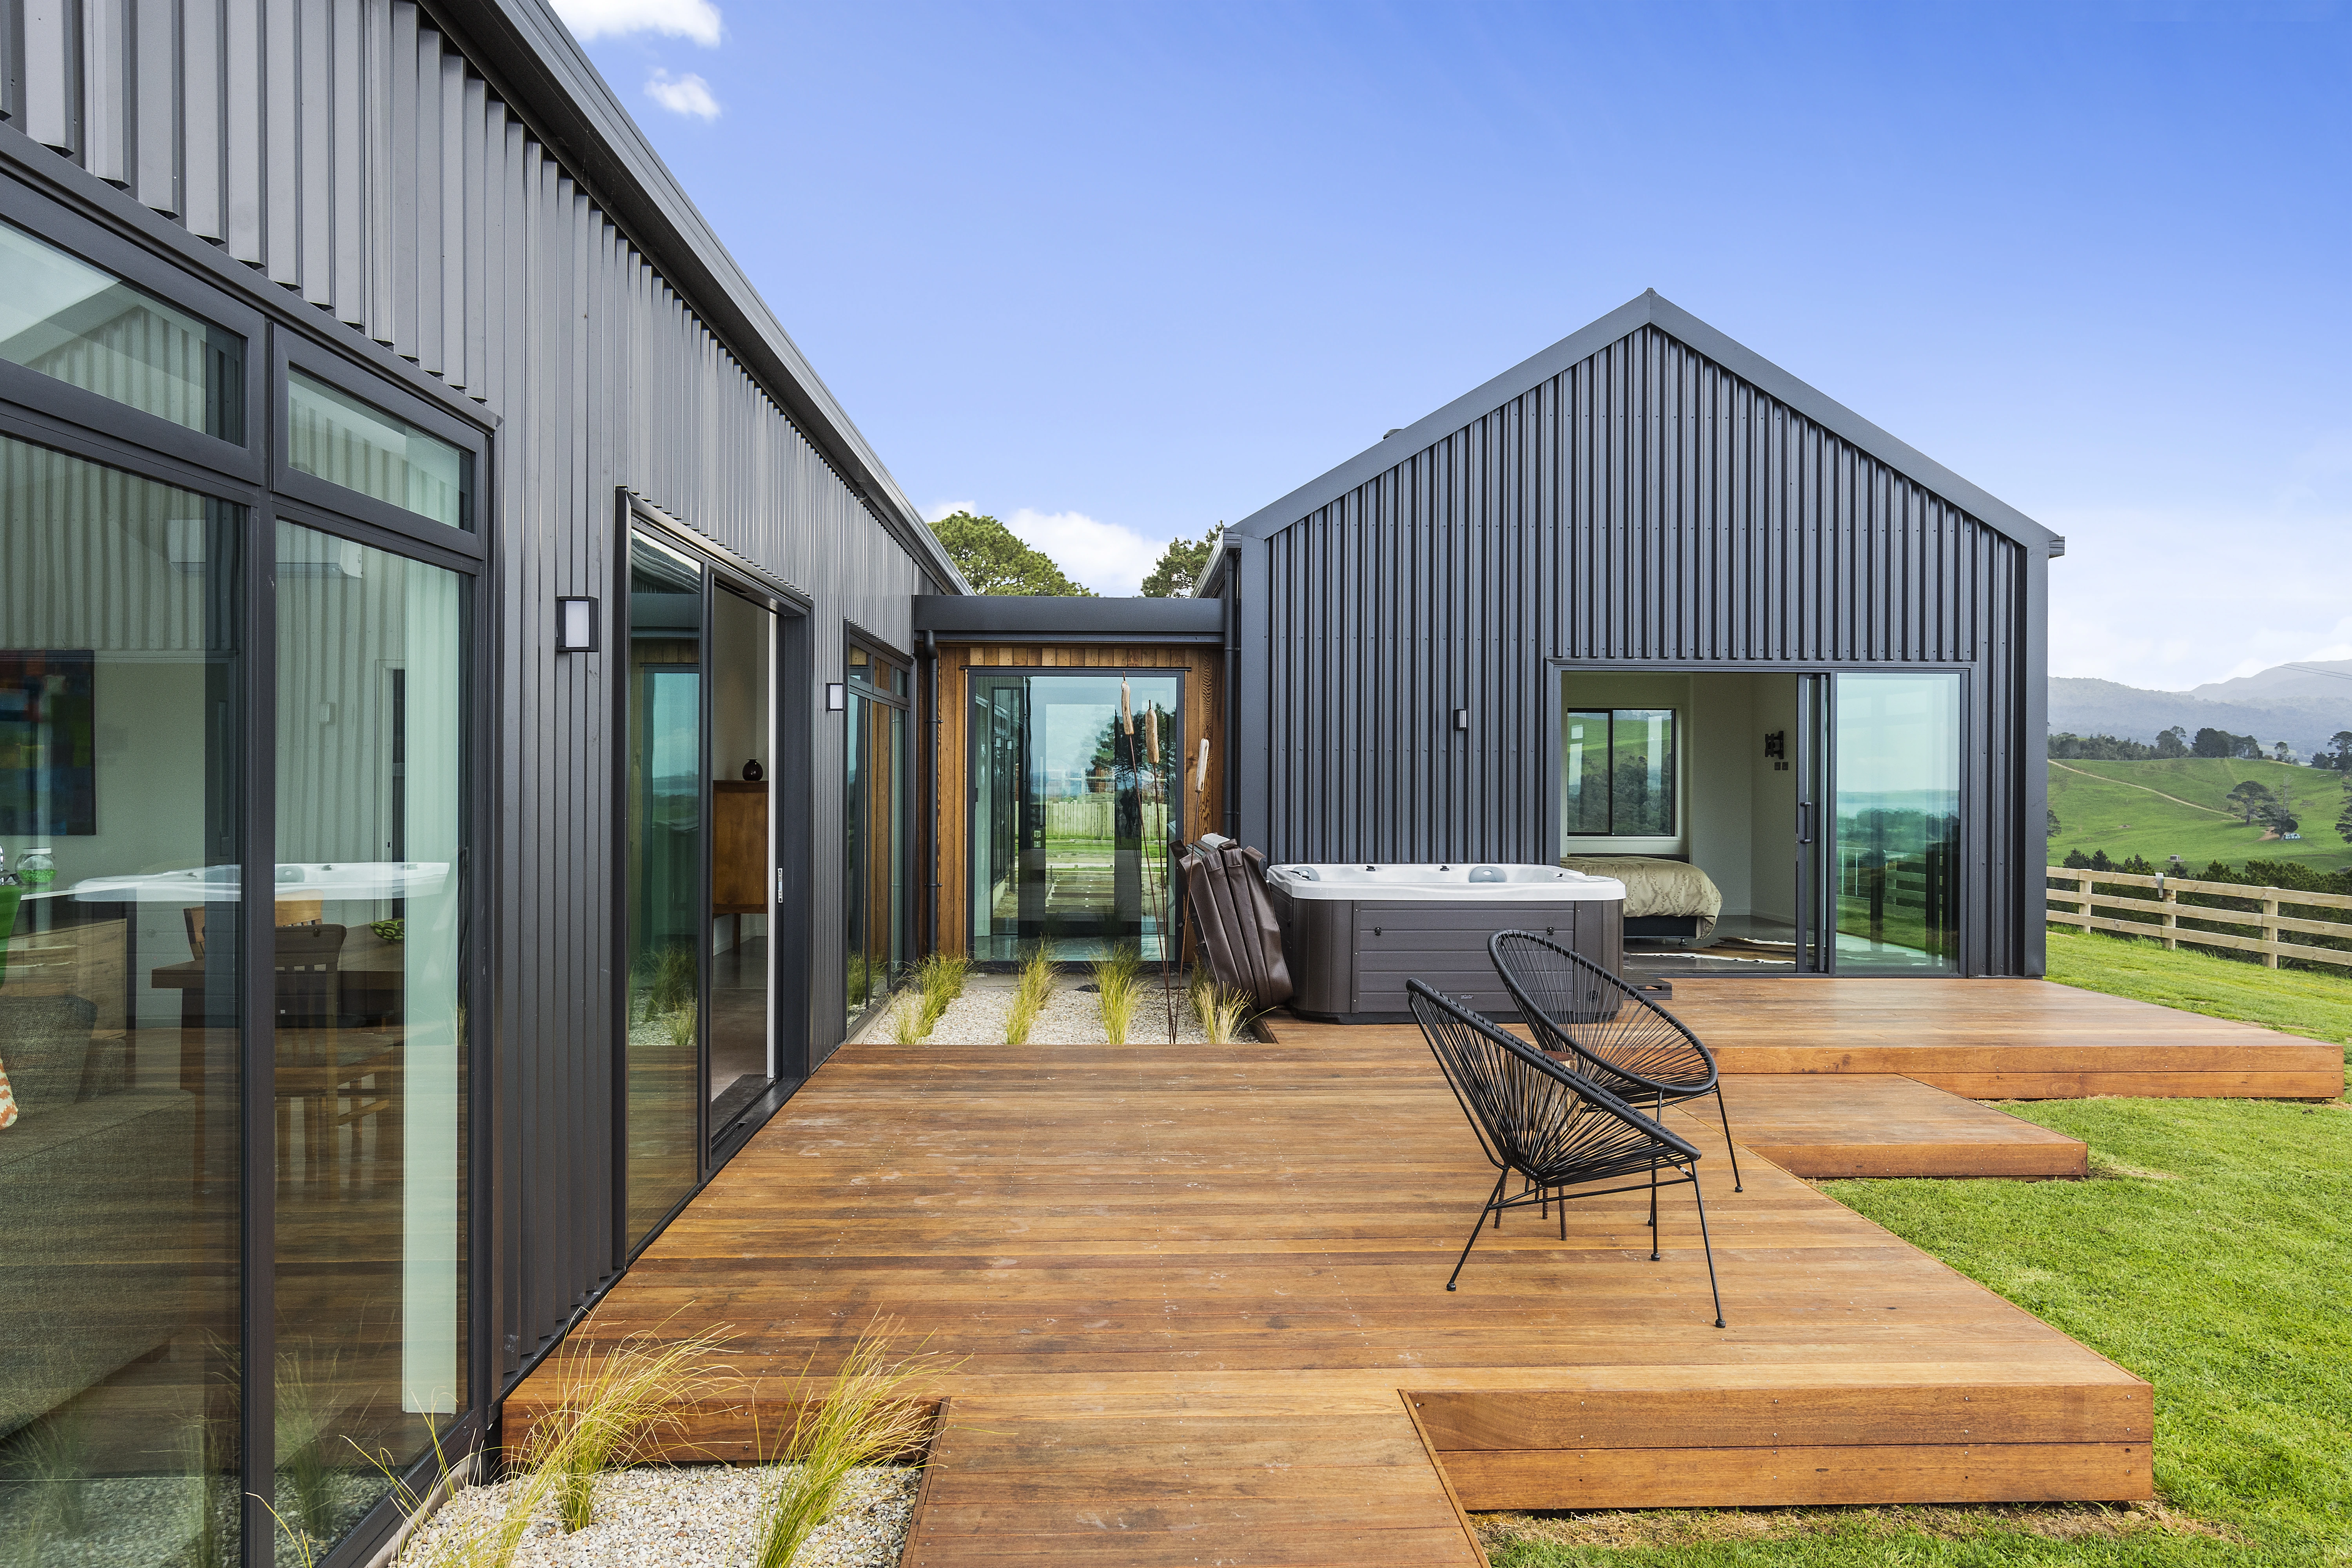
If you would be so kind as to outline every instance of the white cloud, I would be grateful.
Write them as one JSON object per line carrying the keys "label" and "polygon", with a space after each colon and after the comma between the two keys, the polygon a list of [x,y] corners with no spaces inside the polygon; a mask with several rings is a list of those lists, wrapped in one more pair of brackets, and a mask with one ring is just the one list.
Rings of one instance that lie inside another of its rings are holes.
{"label": "white cloud", "polygon": [[667,70],[656,68],[646,85],[646,93],[662,107],[676,113],[709,121],[720,116],[721,107],[711,93],[706,80],[697,73],[672,78]]}
{"label": "white cloud", "polygon": [[2347,571],[2326,566],[2327,542],[2352,536],[2352,516],[2196,513],[2116,509],[2042,516],[2042,521],[2068,537],[2068,554],[2050,566],[2050,668],[2053,675],[2097,677],[2141,688],[2179,690],[2296,660],[2339,658],[2352,642],[2352,615],[2346,614]]}
{"label": "white cloud", "polygon": [[1143,576],[1157,562],[1167,542],[1150,540],[1132,530],[1071,511],[1049,513],[1023,508],[1003,521],[1016,536],[1052,557],[1072,579],[1106,595],[1131,596],[1139,593]]}
{"label": "white cloud", "polygon": [[686,38],[705,47],[716,47],[721,40],[721,15],[711,0],[553,0],[554,9],[581,40],[645,32]]}

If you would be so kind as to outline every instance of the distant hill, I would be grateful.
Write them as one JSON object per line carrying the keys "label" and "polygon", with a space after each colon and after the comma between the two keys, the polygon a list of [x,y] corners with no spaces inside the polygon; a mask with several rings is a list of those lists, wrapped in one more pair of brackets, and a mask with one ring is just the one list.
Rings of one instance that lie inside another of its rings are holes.
{"label": "distant hill", "polygon": [[[2119,862],[2137,853],[2161,868],[2169,856],[2179,855],[2193,873],[2215,858],[2241,867],[2248,858],[2291,859],[2322,871],[2352,866],[2352,847],[2332,826],[2342,803],[2340,776],[2325,771],[2263,761],[2216,758],[2129,762],[2072,761],[2049,763],[2049,802],[2061,825],[2049,845],[2049,863],[2057,864],[2068,850],[2104,851]],[[2292,795],[2301,820],[2303,838],[2284,841],[2240,820],[2226,795],[2238,782],[2257,780],[2276,794]]]}
{"label": "distant hill", "polygon": [[2352,728],[2352,660],[2307,662],[2274,667],[2252,676],[2202,685],[2185,693],[2139,689],[2104,679],[2053,677],[2048,683],[2049,729],[2086,735],[2102,733],[2152,743],[2162,730],[2178,725],[2193,733],[2206,727],[2254,736],[2266,746],[2283,739],[2301,758],[2329,748],[2333,733]]}

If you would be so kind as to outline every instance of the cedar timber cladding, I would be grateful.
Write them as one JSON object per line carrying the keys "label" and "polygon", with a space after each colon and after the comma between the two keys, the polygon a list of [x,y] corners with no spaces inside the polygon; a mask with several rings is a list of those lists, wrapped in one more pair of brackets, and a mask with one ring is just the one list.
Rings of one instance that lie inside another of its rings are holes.
{"label": "cedar timber cladding", "polygon": [[1972,973],[2039,973],[2042,836],[2042,583],[2060,542],[2037,525],[1654,294],[1646,295],[1238,525],[1216,582],[1241,601],[1243,732],[1267,738],[1262,764],[1240,754],[1241,834],[1279,860],[1545,861],[1549,659],[1833,668],[1923,664],[1966,668],[1964,950]]}
{"label": "cedar timber cladding", "polygon": [[[37,170],[62,198],[236,289],[266,278],[278,325],[398,375],[384,348],[458,396],[443,400],[495,427],[485,518],[493,552],[499,754],[491,758],[501,816],[477,841],[496,879],[498,1104],[494,1235],[498,1381],[553,1337],[618,1261],[610,1205],[576,1200],[613,1189],[613,695],[606,657],[552,658],[556,595],[590,595],[612,603],[624,488],[805,596],[818,678],[840,668],[844,620],[907,650],[911,595],[963,588],[908,506],[541,0],[494,0],[446,12],[399,0],[0,0],[0,133],[12,163]],[[842,839],[842,727],[824,722],[782,746],[807,752],[816,886],[837,884]],[[812,929],[812,1055],[840,1038],[843,926],[820,909]]]}

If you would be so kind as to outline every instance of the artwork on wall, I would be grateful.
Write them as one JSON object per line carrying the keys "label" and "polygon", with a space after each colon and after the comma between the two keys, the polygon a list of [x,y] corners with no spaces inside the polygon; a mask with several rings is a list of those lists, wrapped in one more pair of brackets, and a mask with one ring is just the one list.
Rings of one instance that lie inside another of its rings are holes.
{"label": "artwork on wall", "polygon": [[94,696],[94,653],[86,650],[0,650],[0,836],[40,838],[95,834]]}

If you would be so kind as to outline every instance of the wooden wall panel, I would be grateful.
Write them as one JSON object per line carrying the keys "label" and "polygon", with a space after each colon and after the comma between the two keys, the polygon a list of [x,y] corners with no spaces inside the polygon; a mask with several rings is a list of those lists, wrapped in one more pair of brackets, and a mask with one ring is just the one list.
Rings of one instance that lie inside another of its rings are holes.
{"label": "wooden wall panel", "polygon": [[[1099,668],[1184,673],[1182,734],[1186,749],[1182,823],[1188,837],[1196,837],[1223,820],[1223,654],[1220,647],[1201,645],[949,643],[940,643],[940,747],[938,810],[940,951],[956,954],[968,950],[967,875],[970,836],[968,746],[969,672],[976,668]],[[1197,795],[1192,789],[1194,755],[1203,735],[1211,741],[1212,752],[1206,788]]]}

